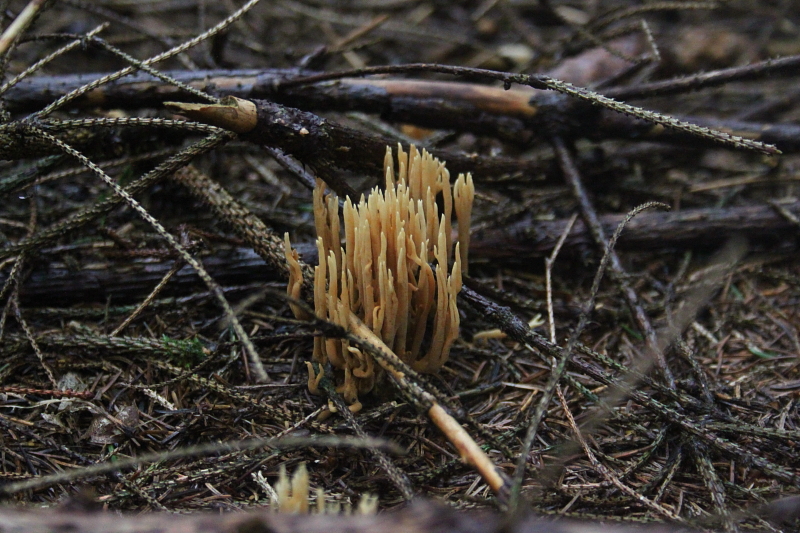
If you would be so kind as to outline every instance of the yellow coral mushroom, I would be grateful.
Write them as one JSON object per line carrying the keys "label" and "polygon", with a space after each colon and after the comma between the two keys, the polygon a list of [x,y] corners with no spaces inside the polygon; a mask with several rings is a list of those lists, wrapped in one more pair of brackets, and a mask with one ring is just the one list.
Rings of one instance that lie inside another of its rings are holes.
{"label": "yellow coral mushroom", "polygon": [[[347,327],[349,313],[354,313],[404,361],[417,371],[430,373],[438,370],[447,359],[453,342],[458,337],[459,321],[456,298],[462,284],[462,268],[466,269],[469,238],[469,222],[474,194],[474,186],[470,175],[460,175],[451,189],[450,174],[444,164],[424,150],[420,152],[412,145],[407,154],[399,145],[396,163],[388,146],[385,158],[385,186],[383,191],[376,187],[356,205],[347,199],[343,206],[344,246],[340,244],[339,200],[334,193],[324,194],[324,184],[318,180],[313,197],[319,264],[314,270],[314,305],[316,316]],[[358,395],[371,391],[378,377],[378,371],[372,358],[344,340],[316,338],[313,359],[322,365],[329,363],[337,370],[337,389],[349,403],[357,403]],[[290,269],[289,294],[297,297],[302,282],[296,252],[289,247],[287,237],[286,256]],[[314,392],[320,379],[309,362],[309,387]],[[458,243],[453,244],[451,222],[454,208],[458,221]]]}
{"label": "yellow coral mushroom", "polygon": [[306,514],[309,510],[309,478],[305,463],[301,463],[298,467],[290,480],[286,472],[286,468],[284,464],[280,465],[279,476],[279,480],[275,487],[275,491],[277,498],[277,505],[276,510],[279,512],[295,514]]}
{"label": "yellow coral mushroom", "polygon": [[[284,464],[280,465],[278,481],[273,489],[266,481],[261,473],[254,475],[256,481],[268,490],[273,499],[272,509],[276,512],[294,514],[307,514],[311,513],[310,502],[310,489],[309,476],[305,463],[300,463],[290,480]],[[339,514],[342,508],[339,502],[329,500],[323,488],[319,487],[316,491],[316,514]],[[378,497],[369,493],[363,493],[356,509],[356,514],[365,515],[376,514],[378,505]],[[350,503],[346,503],[343,514],[351,514]]]}

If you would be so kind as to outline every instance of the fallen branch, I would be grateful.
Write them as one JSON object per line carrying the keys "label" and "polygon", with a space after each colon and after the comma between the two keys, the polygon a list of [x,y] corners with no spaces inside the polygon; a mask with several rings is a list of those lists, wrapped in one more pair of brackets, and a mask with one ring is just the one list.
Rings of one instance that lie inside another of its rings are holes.
{"label": "fallen branch", "polygon": [[[582,89],[568,88],[577,94],[561,94],[524,87],[516,87],[509,90],[491,85],[461,82],[400,79],[344,78],[297,86],[289,85],[301,80],[313,80],[323,74],[295,69],[263,69],[253,70],[165,71],[165,75],[194,89],[220,97],[232,96],[250,99],[262,99],[308,111],[355,111],[378,114],[386,121],[410,123],[425,127],[463,131],[485,135],[522,145],[557,134],[567,138],[588,136],[600,139],[611,137],[641,140],[645,134],[649,140],[661,140],[698,147],[716,145],[715,141],[677,130],[655,127],[651,123],[608,109],[599,109],[575,97]],[[117,80],[95,88],[70,104],[76,108],[97,107],[135,109],[158,107],[170,100],[197,102],[197,98],[150,75],[143,73]],[[9,89],[5,96],[9,109],[16,113],[33,111],[50,102],[54,96],[64,95],[104,75],[98,74],[31,77]],[[719,120],[713,122],[700,117],[682,117],[683,121],[741,136],[749,141],[775,144],[780,151],[793,152],[799,150],[796,127],[789,124],[768,124]],[[474,69],[476,75],[491,74],[498,80],[503,73]],[[447,157],[448,165],[458,171],[452,157]],[[478,174],[481,170],[472,163],[472,171]],[[427,65],[432,72],[438,65]]]}
{"label": "fallen branch", "polygon": [[[629,222],[618,243],[618,249],[639,250],[665,250],[677,248],[707,247],[736,233],[751,240],[753,250],[774,250],[777,245],[787,252],[796,248],[797,225],[769,205],[759,205],[723,209],[713,208],[694,209],[672,212],[644,212]],[[171,269],[172,259],[157,262],[126,259],[124,263],[110,260],[101,265],[93,259],[93,270],[75,270],[59,263],[52,263],[34,270],[21,288],[21,300],[26,304],[65,302],[103,302],[110,297],[114,303],[132,301],[146,293]],[[570,221],[561,219],[550,221],[522,221],[509,227],[476,231],[471,239],[470,255],[473,260],[500,259],[527,262],[532,258],[545,256],[551,252]],[[229,285],[279,280],[284,275],[282,271],[264,268],[263,260],[249,249],[239,248],[204,259],[204,263],[210,274],[222,284]],[[594,244],[582,220],[578,220],[564,242],[564,254],[574,254]],[[166,289],[167,294],[184,294],[196,287],[199,280],[190,267],[184,267],[172,279]],[[611,234],[625,215],[613,214],[598,217],[605,231]],[[316,247],[300,243],[297,247],[306,263],[316,264]],[[800,201],[779,204],[782,210],[800,213]]]}

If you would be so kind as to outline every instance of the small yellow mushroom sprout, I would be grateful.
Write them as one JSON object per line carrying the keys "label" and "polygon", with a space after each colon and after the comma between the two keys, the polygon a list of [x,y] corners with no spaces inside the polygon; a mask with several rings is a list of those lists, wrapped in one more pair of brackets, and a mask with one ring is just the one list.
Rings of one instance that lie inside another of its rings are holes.
{"label": "small yellow mushroom sprout", "polygon": [[[383,191],[376,187],[355,205],[348,198],[343,205],[344,246],[341,245],[341,229],[338,197],[332,193],[325,194],[323,183],[318,180],[313,196],[319,265],[314,268],[314,305],[316,316],[347,327],[349,313],[353,313],[405,362],[416,371],[430,373],[437,371],[447,360],[452,344],[458,335],[460,319],[455,299],[462,287],[462,271],[467,268],[470,221],[474,191],[471,175],[460,175],[451,189],[450,176],[444,164],[424,150],[420,152],[412,145],[407,154],[399,145],[395,164],[391,149],[387,147],[385,159],[385,186]],[[337,389],[349,404],[357,404],[359,394],[367,393],[374,387],[379,374],[373,359],[346,340],[315,338],[313,360],[323,366],[329,362],[336,371]],[[297,298],[302,283],[296,252],[291,249],[287,235],[286,258],[290,269],[289,294]],[[316,392],[320,377],[309,363],[309,389]],[[458,218],[458,243],[453,242],[451,224],[453,213]]]}
{"label": "small yellow mushroom sprout", "polygon": [[[312,512],[319,514],[340,514],[343,510],[345,514],[351,514],[352,508],[348,502],[343,506],[337,501],[329,499],[324,490],[320,486],[316,491],[316,509],[311,509],[310,504],[310,489],[309,476],[305,463],[300,463],[290,480],[284,464],[280,465],[278,481],[273,489],[261,473],[253,474],[254,479],[265,489],[272,499],[271,508],[276,512],[292,514],[308,514]],[[378,497],[365,492],[361,497],[354,514],[367,515],[376,514],[378,506]]]}

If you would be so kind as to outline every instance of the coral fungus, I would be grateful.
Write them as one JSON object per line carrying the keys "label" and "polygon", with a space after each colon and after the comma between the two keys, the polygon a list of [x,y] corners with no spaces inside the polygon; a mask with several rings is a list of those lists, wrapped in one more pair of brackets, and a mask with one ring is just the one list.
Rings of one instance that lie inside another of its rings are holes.
{"label": "coral fungus", "polygon": [[[468,238],[474,188],[471,175],[460,175],[451,189],[450,176],[444,164],[424,150],[420,152],[412,145],[408,153],[398,146],[396,166],[388,146],[385,158],[385,186],[383,191],[376,187],[355,205],[347,198],[343,207],[344,245],[342,245],[339,200],[334,193],[324,193],[324,184],[318,180],[313,197],[319,263],[314,270],[314,308],[317,316],[346,327],[349,314],[353,313],[405,362],[419,372],[435,372],[443,365],[458,334],[460,320],[455,299],[462,286],[462,269],[466,268]],[[328,362],[336,371],[337,389],[349,403],[357,403],[358,395],[371,391],[379,374],[372,358],[345,340],[316,338],[312,359],[323,366]],[[296,252],[290,248],[287,235],[286,257],[290,268],[289,294],[297,298],[302,282]],[[309,387],[314,392],[321,376],[309,363]],[[454,243],[450,226],[454,210],[457,218],[459,243]]]}

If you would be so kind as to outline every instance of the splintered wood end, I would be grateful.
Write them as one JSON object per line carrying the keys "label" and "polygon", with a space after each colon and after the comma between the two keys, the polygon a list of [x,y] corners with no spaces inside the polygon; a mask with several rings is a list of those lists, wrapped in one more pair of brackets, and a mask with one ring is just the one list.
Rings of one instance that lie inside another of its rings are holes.
{"label": "splintered wood end", "polygon": [[164,102],[165,106],[175,112],[185,116],[191,120],[219,127],[240,134],[248,133],[254,129],[257,123],[257,107],[252,101],[230,96],[221,100],[219,104],[172,102]]}

